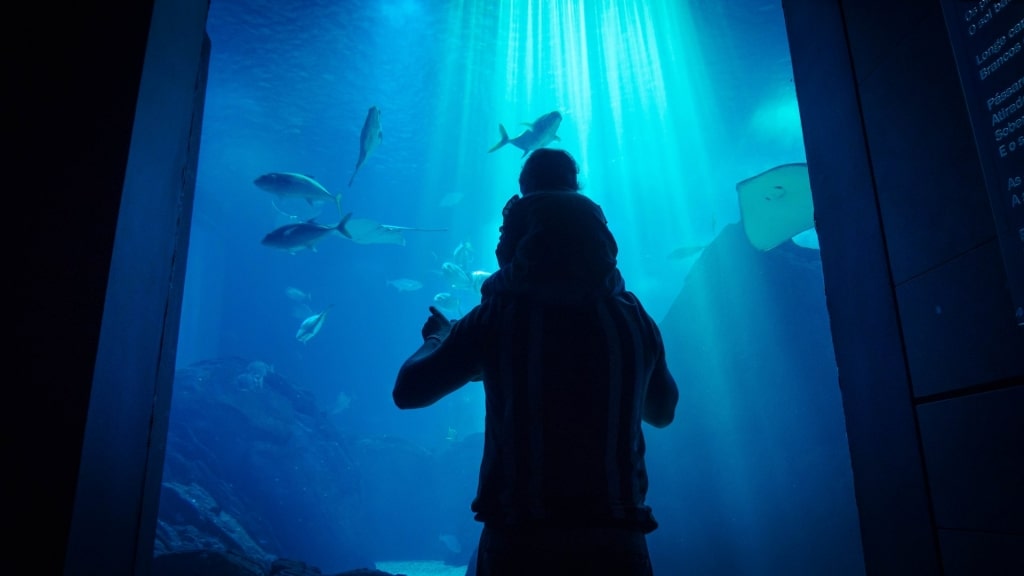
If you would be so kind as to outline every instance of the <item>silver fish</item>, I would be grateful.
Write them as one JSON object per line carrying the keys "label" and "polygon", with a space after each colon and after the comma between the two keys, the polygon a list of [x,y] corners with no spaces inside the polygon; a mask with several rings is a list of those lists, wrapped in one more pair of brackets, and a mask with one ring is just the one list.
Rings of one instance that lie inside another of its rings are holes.
{"label": "silver fish", "polygon": [[380,109],[375,106],[371,106],[368,111],[360,136],[360,150],[358,159],[348,185],[351,186],[357,173],[368,157],[382,141],[383,136],[380,121]]}
{"label": "silver fish", "polygon": [[474,261],[475,251],[470,242],[464,241],[459,244],[453,251],[453,259],[456,264],[465,269]]}
{"label": "silver fish", "polygon": [[523,151],[524,158],[531,151],[545,146],[551,142],[561,140],[556,133],[562,120],[562,116],[557,110],[543,115],[532,123],[524,123],[528,128],[518,136],[510,139],[508,134],[503,125],[499,123],[499,131],[502,139],[488,151],[492,152],[510,143]]}
{"label": "silver fish", "polygon": [[448,292],[439,292],[433,298],[433,302],[441,311],[449,313],[451,315],[462,316],[460,301],[458,297]]}
{"label": "silver fish", "polygon": [[306,318],[301,324],[296,335],[297,340],[305,344],[320,331],[326,318],[328,311],[333,307],[330,305],[320,313]]}
{"label": "silver fish", "polygon": [[334,226],[320,224],[312,220],[284,225],[270,232],[262,239],[261,244],[293,253],[306,248],[316,252],[316,244],[330,233],[336,231],[347,237],[352,238],[346,227],[346,225],[353,213],[349,213],[343,217],[339,223]]}
{"label": "silver fish", "polygon": [[303,174],[286,172],[272,172],[260,176],[254,180],[254,184],[259,188],[272,194],[280,199],[291,199],[295,198],[305,200],[312,206],[320,202],[332,202],[340,208],[341,194],[335,195],[326,190],[321,184],[311,177]]}
{"label": "silver fish", "polygon": [[485,271],[478,270],[470,273],[470,277],[472,282],[473,289],[477,291],[481,289],[482,285],[486,279],[490,277],[492,273]]}
{"label": "silver fish", "polygon": [[405,278],[398,278],[400,279],[388,280],[385,284],[395,287],[399,292],[408,291],[415,291],[420,289],[423,287],[422,283],[416,280]]}
{"label": "silver fish", "polygon": [[454,289],[467,290],[473,290],[473,280],[471,276],[465,272],[463,268],[452,262],[443,262],[441,269],[442,276],[448,284]]}

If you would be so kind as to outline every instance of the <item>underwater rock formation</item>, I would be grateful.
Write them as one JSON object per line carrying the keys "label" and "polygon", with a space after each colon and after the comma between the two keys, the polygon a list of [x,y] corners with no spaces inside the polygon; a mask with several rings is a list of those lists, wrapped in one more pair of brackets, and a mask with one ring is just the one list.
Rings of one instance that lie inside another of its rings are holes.
{"label": "underwater rock formation", "polygon": [[[266,363],[239,358],[220,358],[177,370],[154,546],[154,561],[165,576],[180,574],[320,574],[320,570],[363,570],[379,561],[437,559],[451,565],[466,565],[481,531],[468,507],[474,494],[482,450],[482,433],[448,440],[440,449],[428,450],[411,439],[390,435],[363,436],[339,432],[331,406],[320,405],[311,392],[291,383]],[[283,562],[313,567],[284,573]],[[350,572],[354,574],[385,574],[380,572]],[[206,572],[201,566],[221,566]]]}
{"label": "underwater rock formation", "polygon": [[[183,576],[206,575],[229,576],[327,576],[320,569],[302,562],[285,559],[274,560],[269,566],[263,567],[246,556],[233,552],[211,551],[185,551],[165,554],[154,558],[152,576]],[[330,576],[404,576],[367,568],[361,568],[334,574]]]}
{"label": "underwater rock formation", "polygon": [[725,227],[694,263],[677,298],[660,324],[670,369],[678,382],[680,397],[675,421],[668,429],[649,431],[650,502],[661,525],[649,538],[655,571],[706,575],[759,574],[863,574],[858,522],[840,392],[829,323],[819,252],[787,241],[765,252],[752,246],[740,222]]}
{"label": "underwater rock formation", "polygon": [[190,550],[215,551],[239,553],[258,566],[267,567],[274,558],[255,542],[235,517],[223,511],[214,499],[200,486],[193,484],[187,486],[171,482],[164,482],[161,490],[160,511],[154,544],[154,555],[158,556],[173,551]]}
{"label": "underwater rock formation", "polygon": [[288,382],[265,364],[235,357],[199,363],[177,371],[168,434],[155,554],[193,550],[218,550],[237,553],[263,565],[272,557],[299,558],[320,566],[351,568],[374,565],[360,549],[358,536],[366,513],[362,503],[359,471],[350,456],[350,442],[339,434],[326,415],[319,411],[313,394]]}

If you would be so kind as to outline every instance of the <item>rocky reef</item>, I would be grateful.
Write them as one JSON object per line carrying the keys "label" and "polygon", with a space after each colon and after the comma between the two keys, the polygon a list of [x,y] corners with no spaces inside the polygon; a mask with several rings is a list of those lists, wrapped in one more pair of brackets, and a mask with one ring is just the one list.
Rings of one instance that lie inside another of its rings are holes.
{"label": "rocky reef", "polygon": [[305,576],[328,568],[344,575],[386,575],[371,568],[382,558],[440,558],[464,566],[474,546],[451,547],[451,502],[458,502],[461,531],[457,538],[468,543],[479,533],[468,511],[483,442],[474,436],[453,443],[443,452],[428,451],[399,436],[363,437],[341,434],[311,392],[291,383],[265,363],[241,358],[221,358],[177,370],[154,546],[154,575],[200,574]]}

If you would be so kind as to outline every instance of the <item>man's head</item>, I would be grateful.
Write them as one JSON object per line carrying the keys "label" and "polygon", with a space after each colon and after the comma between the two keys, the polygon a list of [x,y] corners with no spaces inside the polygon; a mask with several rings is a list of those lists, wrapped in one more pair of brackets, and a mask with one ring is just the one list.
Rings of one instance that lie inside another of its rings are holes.
{"label": "man's head", "polygon": [[521,171],[519,179],[520,191],[524,196],[536,191],[579,191],[580,187],[577,179],[579,168],[573,157],[567,152],[563,150],[546,148],[541,148],[533,151],[527,159]]}

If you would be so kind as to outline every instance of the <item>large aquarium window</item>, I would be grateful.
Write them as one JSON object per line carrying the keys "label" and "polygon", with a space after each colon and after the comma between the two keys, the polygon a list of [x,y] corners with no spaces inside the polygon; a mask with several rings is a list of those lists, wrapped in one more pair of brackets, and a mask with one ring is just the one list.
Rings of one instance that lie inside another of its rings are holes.
{"label": "large aquarium window", "polygon": [[566,149],[579,161],[584,193],[601,205],[617,241],[624,280],[660,324],[681,398],[675,422],[666,429],[646,429],[651,504],[660,527],[648,537],[656,574],[863,574],[845,426],[828,322],[798,108],[781,5],[778,1],[636,0],[311,0],[293,1],[211,0],[208,27],[212,46],[171,414],[155,547],[156,563],[209,562],[212,553],[268,571],[273,561],[303,563],[329,573],[368,567],[396,574],[465,575],[481,529],[470,513],[482,451],[484,400],[481,384],[474,382],[425,410],[398,411],[390,395],[399,366],[421,343],[420,329],[432,304],[456,319],[478,304],[480,282],[496,269],[494,253],[503,206],[515,192],[525,152],[538,145]]}

